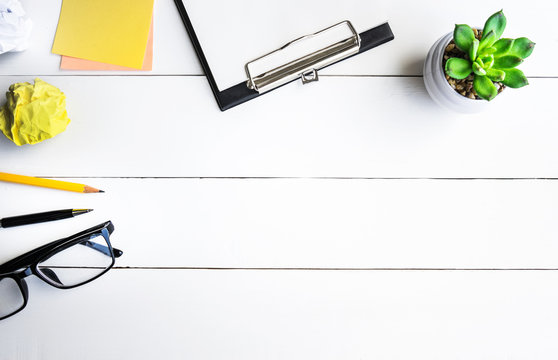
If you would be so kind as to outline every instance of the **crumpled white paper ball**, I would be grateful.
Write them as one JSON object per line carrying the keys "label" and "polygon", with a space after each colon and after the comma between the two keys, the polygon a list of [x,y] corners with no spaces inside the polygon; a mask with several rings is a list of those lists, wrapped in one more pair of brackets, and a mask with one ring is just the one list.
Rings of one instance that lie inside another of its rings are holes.
{"label": "crumpled white paper ball", "polygon": [[0,54],[12,51],[24,51],[28,46],[32,25],[31,20],[27,17],[19,0],[0,0]]}

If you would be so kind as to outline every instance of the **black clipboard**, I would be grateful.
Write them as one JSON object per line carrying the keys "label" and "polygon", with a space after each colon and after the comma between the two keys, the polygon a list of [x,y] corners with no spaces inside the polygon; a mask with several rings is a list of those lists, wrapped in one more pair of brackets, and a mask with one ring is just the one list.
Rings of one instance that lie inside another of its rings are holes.
{"label": "black clipboard", "polygon": [[[369,50],[394,39],[390,26],[387,22],[358,33],[352,25],[349,20],[344,20],[316,32],[302,36],[256,59],[248,59],[245,68],[247,77],[235,85],[220,90],[184,4],[187,0],[174,0],[180,14],[219,107],[223,111],[248,101],[293,81],[300,79],[305,83],[318,80],[318,70]],[[253,72],[252,67],[258,68],[258,61],[266,64],[282,55],[281,52],[294,52],[294,48],[312,47],[324,41],[318,38],[327,36],[336,36],[330,43],[301,56],[296,55],[278,66],[258,72]]]}

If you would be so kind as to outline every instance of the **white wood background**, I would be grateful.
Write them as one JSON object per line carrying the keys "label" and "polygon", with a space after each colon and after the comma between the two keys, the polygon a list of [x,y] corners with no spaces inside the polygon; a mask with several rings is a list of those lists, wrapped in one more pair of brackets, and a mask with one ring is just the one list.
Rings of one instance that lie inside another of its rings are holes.
{"label": "white wood background", "polygon": [[[487,1],[470,6],[434,0],[389,2],[388,14],[396,39],[379,48],[327,69],[319,83],[303,86],[295,83],[224,113],[219,112],[172,0],[155,0],[154,70],[150,72],[78,72],[58,70],[59,56],[50,53],[61,0],[22,0],[35,25],[31,48],[24,53],[0,55],[0,89],[38,76],[64,90],[72,122],[65,133],[35,146],[18,147],[0,137],[0,171],[72,180],[101,188],[107,193],[82,195],[0,182],[0,217],[70,207],[92,207],[93,213],[65,221],[1,230],[0,235],[0,263],[39,245],[110,219],[116,224],[112,244],[125,251],[114,270],[89,285],[64,292],[30,278],[30,303],[23,312],[0,323],[0,360],[29,359],[403,359],[556,359],[558,355],[558,226],[558,135],[556,105],[558,32],[553,24],[558,8],[555,2]],[[422,62],[431,44],[458,23],[480,24],[503,6],[509,22],[507,37],[527,36],[538,43],[535,52],[522,67],[531,78],[529,88],[505,91],[485,114],[458,116],[438,108],[425,91],[421,75]]]}

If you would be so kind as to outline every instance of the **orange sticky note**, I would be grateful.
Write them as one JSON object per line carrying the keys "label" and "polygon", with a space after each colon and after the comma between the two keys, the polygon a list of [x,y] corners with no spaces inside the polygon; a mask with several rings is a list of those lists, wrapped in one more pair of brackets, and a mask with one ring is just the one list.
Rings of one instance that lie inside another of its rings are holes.
{"label": "orange sticky note", "polygon": [[[138,70],[133,68],[110,64],[72,57],[62,55],[61,60],[60,69],[65,70],[124,70],[122,71],[131,70]],[[152,20],[149,34],[147,47],[145,53],[143,66],[141,70],[148,71],[152,70],[153,56],[153,20]]]}
{"label": "orange sticky note", "polygon": [[52,52],[58,54],[138,69],[142,69],[146,50],[153,11],[154,0],[63,0],[60,16]]}

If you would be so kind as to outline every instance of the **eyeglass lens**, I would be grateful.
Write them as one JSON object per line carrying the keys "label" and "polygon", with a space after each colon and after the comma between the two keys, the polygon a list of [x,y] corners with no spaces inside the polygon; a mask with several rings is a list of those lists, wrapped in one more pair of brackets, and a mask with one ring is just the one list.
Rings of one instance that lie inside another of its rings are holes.
{"label": "eyeglass lens", "polygon": [[101,232],[91,235],[91,236],[64,248],[38,263],[37,269],[40,275],[53,285],[60,287],[72,287],[86,282],[100,275],[109,269],[113,265],[114,261],[111,250],[106,239]]}
{"label": "eyeglass lens", "polygon": [[0,318],[10,315],[18,311],[24,306],[25,300],[21,290],[16,281],[11,278],[7,277],[0,280]]}

